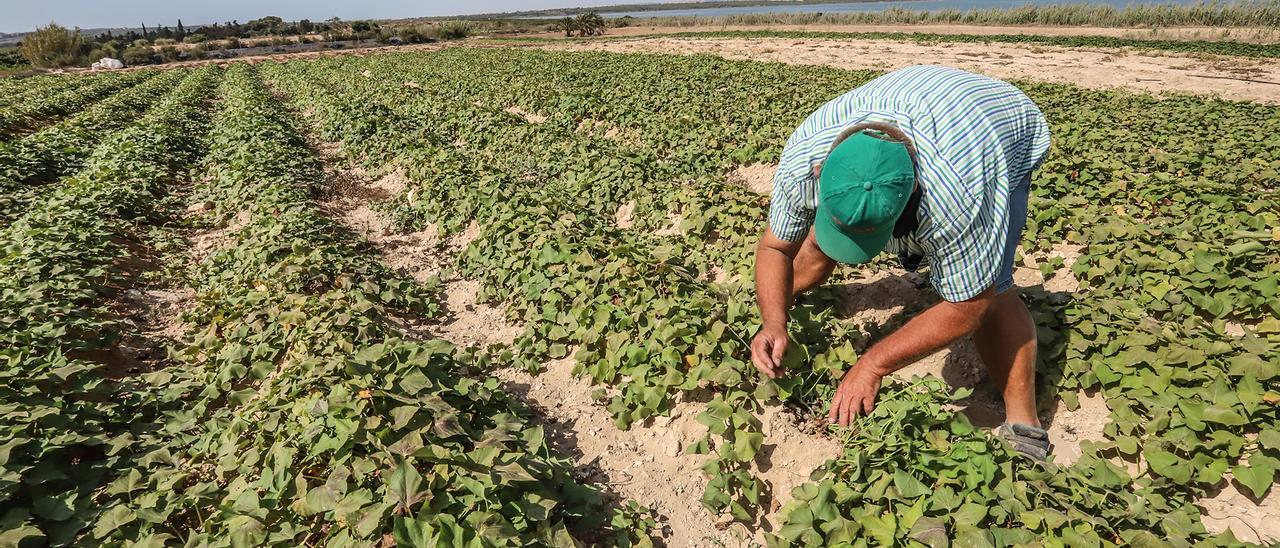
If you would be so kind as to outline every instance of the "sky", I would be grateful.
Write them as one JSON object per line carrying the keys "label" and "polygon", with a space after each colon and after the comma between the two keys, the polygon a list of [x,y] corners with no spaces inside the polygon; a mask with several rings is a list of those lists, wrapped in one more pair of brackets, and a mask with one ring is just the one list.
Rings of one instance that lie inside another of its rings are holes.
{"label": "sky", "polygon": [[96,28],[137,27],[144,23],[149,27],[156,25],[174,26],[180,17],[185,25],[238,20],[242,22],[269,15],[279,16],[287,20],[308,19],[315,21],[336,17],[344,19],[379,19],[454,15],[623,3],[652,3],[653,0],[360,0],[11,0],[0,0],[0,32],[16,32],[29,31],[53,21],[67,27]]}

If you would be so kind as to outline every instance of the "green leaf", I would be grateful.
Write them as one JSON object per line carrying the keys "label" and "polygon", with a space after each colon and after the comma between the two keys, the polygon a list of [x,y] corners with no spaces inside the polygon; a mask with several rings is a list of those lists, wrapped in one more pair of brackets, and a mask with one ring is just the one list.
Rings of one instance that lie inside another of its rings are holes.
{"label": "green leaf", "polygon": [[1233,408],[1210,405],[1205,409],[1204,416],[1204,421],[1219,424],[1231,426],[1238,426],[1246,424],[1248,422],[1245,417]]}
{"label": "green leaf", "polygon": [[136,519],[136,513],[130,508],[122,504],[117,504],[109,509],[101,515],[95,525],[93,532],[94,537],[100,539],[106,538],[121,527],[130,523]]}
{"label": "green leaf", "polygon": [[893,472],[893,484],[904,498],[909,499],[913,499],[925,495],[931,491],[928,487],[910,474],[903,470],[898,469]]}
{"label": "green leaf", "polygon": [[45,534],[35,527],[30,525],[22,525],[11,529],[0,531],[0,547],[17,547],[23,544],[25,541],[37,539],[45,539]]}
{"label": "green leaf", "polygon": [[910,538],[932,548],[945,548],[950,546],[950,540],[947,535],[944,521],[940,518],[925,516],[917,520],[910,532]]}
{"label": "green leaf", "polygon": [[1158,449],[1148,449],[1143,452],[1152,470],[1161,475],[1167,477],[1180,484],[1185,484],[1190,480],[1191,474],[1190,466],[1182,459],[1170,452]]}
{"label": "green leaf", "polygon": [[1232,474],[1236,480],[1246,487],[1255,498],[1263,498],[1274,483],[1277,470],[1270,462],[1255,462],[1251,461],[1248,466],[1238,465],[1232,468]]}
{"label": "green leaf", "polygon": [[74,504],[77,497],[77,491],[73,490],[54,495],[46,495],[36,499],[32,507],[32,512],[36,515],[55,521],[63,521],[71,517],[74,512]]}
{"label": "green leaf", "polygon": [[737,436],[733,444],[734,456],[737,461],[742,462],[747,462],[752,460],[758,452],[762,445],[764,440],[763,434],[758,432],[752,432],[738,431]]}
{"label": "green leaf", "polygon": [[870,515],[863,518],[861,522],[864,532],[883,546],[890,546],[895,544],[896,532],[897,525],[895,516],[891,513],[886,513],[879,515]]}
{"label": "green leaf", "polygon": [[423,488],[423,477],[408,461],[402,460],[387,481],[387,492],[390,498],[397,506],[397,511],[404,513],[408,512],[413,505],[425,498],[426,492]]}

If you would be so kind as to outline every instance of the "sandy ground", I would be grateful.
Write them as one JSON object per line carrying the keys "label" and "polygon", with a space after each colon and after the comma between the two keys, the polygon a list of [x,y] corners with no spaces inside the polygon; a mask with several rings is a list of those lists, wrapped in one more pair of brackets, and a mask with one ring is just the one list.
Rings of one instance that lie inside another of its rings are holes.
{"label": "sandy ground", "polygon": [[1280,103],[1280,61],[1219,56],[1160,54],[1101,48],[1068,48],[1049,46],[1012,44],[928,43],[906,41],[756,38],[677,38],[655,37],[623,40],[566,41],[532,46],[560,50],[635,53],[710,54],[731,59],[776,62],[801,65],[824,65],[847,69],[891,70],[915,64],[942,64],[1007,79],[1023,79],[1072,84],[1095,89],[1120,88],[1158,93],[1173,92],[1204,94],[1230,99]]}
{"label": "sandy ground", "polygon": [[[632,27],[609,29],[605,37],[622,37],[695,32],[728,31],[755,31],[858,32],[889,32],[978,35],[982,36],[1004,34],[1050,36],[1099,36],[1151,40],[1155,39],[1220,41],[1229,40],[1242,42],[1269,43],[1280,39],[1280,30],[1272,28],[1171,27],[1167,28],[1126,28],[1079,26],[995,26],[973,25],[909,25],[901,24],[879,25],[846,25],[824,24],[798,25],[779,24],[759,25],[725,25],[657,26],[640,24]],[[531,35],[546,38],[565,38],[563,32],[545,32]]]}

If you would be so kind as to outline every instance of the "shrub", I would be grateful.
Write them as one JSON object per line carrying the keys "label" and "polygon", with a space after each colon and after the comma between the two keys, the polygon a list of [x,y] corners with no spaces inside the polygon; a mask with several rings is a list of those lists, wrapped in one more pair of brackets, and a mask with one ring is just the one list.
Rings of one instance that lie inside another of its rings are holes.
{"label": "shrub", "polygon": [[186,36],[183,40],[184,42],[190,44],[197,44],[206,42],[209,38],[204,34],[200,33],[196,33]]}
{"label": "shrub", "polygon": [[167,46],[177,44],[176,40],[169,38],[158,38],[153,41],[153,45],[160,46]]}
{"label": "shrub", "polygon": [[149,46],[140,46],[134,45],[125,49],[122,54],[122,61],[127,65],[139,65],[152,64],[156,62],[154,53]]}
{"label": "shrub", "polygon": [[438,38],[445,40],[464,39],[471,35],[473,29],[469,22],[460,20],[442,22],[436,31]]}
{"label": "shrub", "polygon": [[81,52],[84,42],[78,28],[73,31],[51,22],[48,26],[40,28],[23,38],[20,47],[20,51],[23,57],[34,66],[42,68],[68,66],[77,62]]}
{"label": "shrub", "polygon": [[114,40],[102,43],[93,48],[87,56],[87,60],[94,61],[107,57],[119,59],[122,51],[120,42]]}

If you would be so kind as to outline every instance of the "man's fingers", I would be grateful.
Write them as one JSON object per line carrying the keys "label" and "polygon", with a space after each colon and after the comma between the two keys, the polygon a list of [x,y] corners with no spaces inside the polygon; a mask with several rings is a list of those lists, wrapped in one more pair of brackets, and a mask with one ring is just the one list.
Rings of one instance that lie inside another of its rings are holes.
{"label": "man's fingers", "polygon": [[767,372],[769,368],[769,363],[768,352],[765,338],[761,337],[757,337],[752,343],[751,347],[752,353],[752,361],[757,368],[763,372]]}
{"label": "man's fingers", "polygon": [[843,398],[842,392],[838,390],[832,398],[828,415],[828,422],[833,423],[838,423],[838,412],[840,404]]}
{"label": "man's fingers", "polygon": [[853,402],[853,398],[846,396],[842,401],[840,406],[839,423],[842,426],[846,426],[850,423]]}
{"label": "man's fingers", "polygon": [[[771,351],[772,363],[774,370],[780,370],[786,350],[787,344],[787,338],[773,341]],[[779,371],[775,371],[776,374]]]}
{"label": "man's fingers", "polygon": [[875,395],[873,394],[867,396],[860,401],[860,406],[864,415],[869,415],[873,411],[874,407],[875,399]]}

